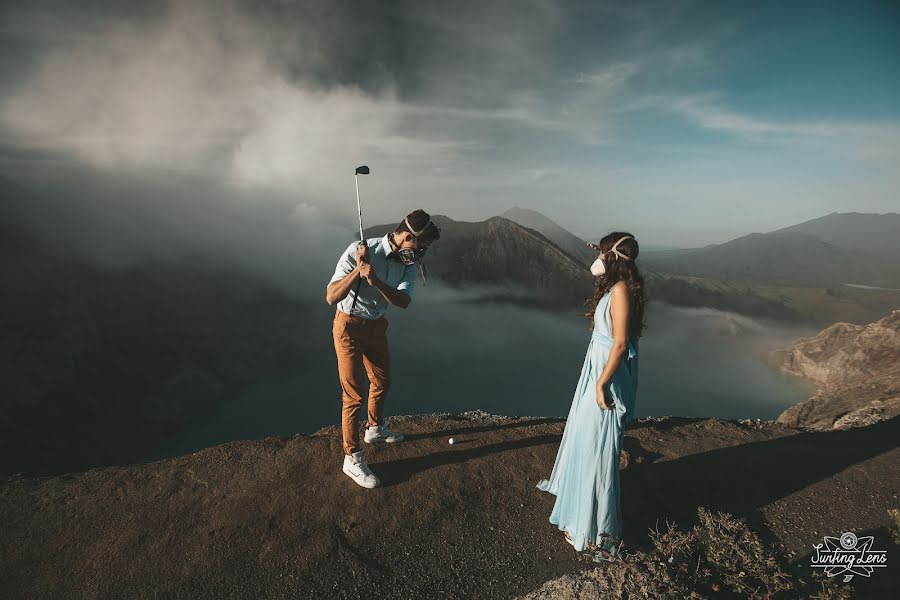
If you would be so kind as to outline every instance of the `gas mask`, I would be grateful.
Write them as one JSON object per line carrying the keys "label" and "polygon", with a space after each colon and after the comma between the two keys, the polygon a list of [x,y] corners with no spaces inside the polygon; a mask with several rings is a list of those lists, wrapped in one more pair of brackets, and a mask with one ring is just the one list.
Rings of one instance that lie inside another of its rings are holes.
{"label": "gas mask", "polygon": [[425,255],[427,248],[421,249],[402,248],[396,251],[399,259],[404,265],[412,265],[421,260]]}
{"label": "gas mask", "polygon": [[617,248],[621,242],[627,239],[635,239],[630,236],[624,236],[617,241],[608,252],[601,254],[590,267],[590,271],[594,276],[599,277],[605,274],[606,270],[606,265],[603,257],[610,252],[615,254],[622,259],[630,260],[632,258],[618,251]]}
{"label": "gas mask", "polygon": [[[424,256],[428,248],[418,248],[414,249],[410,248],[401,248],[396,251],[399,259],[406,265],[412,265],[421,260]],[[406,218],[404,222],[408,230],[416,240],[431,224],[430,220],[421,230],[417,231],[412,227]]]}
{"label": "gas mask", "polygon": [[591,274],[597,277],[602,276],[605,272],[606,268],[603,259],[602,254],[594,261],[590,267]]}

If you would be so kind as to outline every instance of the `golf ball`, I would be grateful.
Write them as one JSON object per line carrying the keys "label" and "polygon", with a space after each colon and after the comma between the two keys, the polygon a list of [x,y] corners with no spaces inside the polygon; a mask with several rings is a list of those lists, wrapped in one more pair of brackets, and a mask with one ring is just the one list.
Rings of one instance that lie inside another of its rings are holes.
{"label": "golf ball", "polygon": [[448,443],[451,444],[451,445],[455,443],[455,441],[453,437],[449,438]]}

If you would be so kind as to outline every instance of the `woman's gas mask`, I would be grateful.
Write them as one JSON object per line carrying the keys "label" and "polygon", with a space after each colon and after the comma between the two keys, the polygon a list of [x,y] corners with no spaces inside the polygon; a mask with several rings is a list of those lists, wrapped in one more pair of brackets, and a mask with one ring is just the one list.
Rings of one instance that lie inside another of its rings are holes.
{"label": "woman's gas mask", "polygon": [[632,258],[617,250],[618,245],[625,240],[634,238],[630,236],[624,236],[617,241],[608,252],[601,254],[594,262],[589,269],[593,275],[598,277],[604,275],[606,271],[606,265],[603,257],[607,254],[611,252],[623,259],[630,260]]}

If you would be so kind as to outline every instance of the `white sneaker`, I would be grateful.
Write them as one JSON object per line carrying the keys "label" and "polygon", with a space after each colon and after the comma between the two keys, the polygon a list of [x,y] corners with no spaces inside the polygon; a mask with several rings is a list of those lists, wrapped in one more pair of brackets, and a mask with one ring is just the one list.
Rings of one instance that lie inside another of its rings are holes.
{"label": "white sneaker", "polygon": [[344,457],[343,472],[359,485],[365,488],[374,488],[379,486],[380,482],[370,469],[364,459],[363,450],[357,452]]}
{"label": "white sneaker", "polygon": [[386,425],[374,426],[365,428],[364,441],[369,444],[382,442],[391,443],[402,441],[404,438],[403,434],[398,433],[391,430]]}

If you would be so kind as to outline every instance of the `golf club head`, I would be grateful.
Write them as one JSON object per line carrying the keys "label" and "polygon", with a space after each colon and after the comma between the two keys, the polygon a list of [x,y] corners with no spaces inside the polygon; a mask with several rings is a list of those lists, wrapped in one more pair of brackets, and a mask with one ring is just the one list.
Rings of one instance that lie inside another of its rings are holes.
{"label": "golf club head", "polygon": [[366,175],[370,173],[370,170],[368,166],[364,165],[363,165],[356,168],[355,171],[356,174],[361,174]]}

